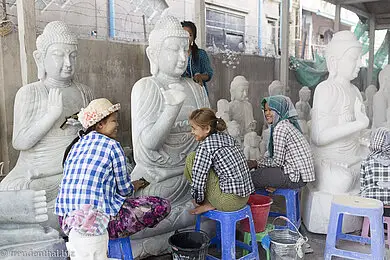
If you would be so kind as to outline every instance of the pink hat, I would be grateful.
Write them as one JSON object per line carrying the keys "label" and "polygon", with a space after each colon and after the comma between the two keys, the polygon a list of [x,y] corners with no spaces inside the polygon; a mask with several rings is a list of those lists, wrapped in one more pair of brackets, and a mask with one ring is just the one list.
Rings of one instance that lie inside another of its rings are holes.
{"label": "pink hat", "polygon": [[120,108],[120,104],[118,103],[114,105],[107,99],[105,98],[99,98],[101,99],[96,99],[90,102],[88,106],[86,108],[82,108],[81,110],[78,114],[78,119],[81,123],[84,128],[86,129],[96,124],[109,115],[119,110]]}

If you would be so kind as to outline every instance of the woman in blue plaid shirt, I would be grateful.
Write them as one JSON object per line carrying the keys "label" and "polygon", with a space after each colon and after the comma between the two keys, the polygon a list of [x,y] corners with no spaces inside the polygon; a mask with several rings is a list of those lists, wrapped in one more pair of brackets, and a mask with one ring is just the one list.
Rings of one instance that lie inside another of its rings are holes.
{"label": "woman in blue plaid shirt", "polygon": [[94,100],[78,114],[78,119],[86,130],[80,137],[75,139],[65,152],[64,173],[55,207],[55,214],[59,215],[60,224],[65,234],[69,235],[68,251],[73,252],[76,259],[86,259],[87,255],[99,255],[100,259],[107,259],[106,254],[107,250],[108,238],[127,237],[147,227],[151,228],[155,226],[170,213],[170,204],[167,200],[157,197],[151,197],[131,198],[133,192],[146,186],[148,182],[141,180],[131,181],[130,174],[127,169],[125,154],[119,142],[115,140],[118,128],[117,113],[121,104],[113,104],[104,98]]}
{"label": "woman in blue plaid shirt", "polygon": [[189,212],[192,214],[198,214],[215,209],[222,211],[235,211],[244,207],[248,200],[249,196],[254,190],[253,185],[245,157],[237,141],[231,136],[225,133],[226,125],[223,119],[216,117],[215,112],[208,108],[201,108],[192,112],[189,118],[192,129],[192,133],[196,140],[200,142],[196,151],[189,154],[186,160],[186,164],[184,174],[191,184],[191,194],[197,207]]}
{"label": "woman in blue plaid shirt", "polygon": [[297,111],[289,98],[282,95],[268,97],[263,99],[261,103],[264,111],[265,120],[270,126],[270,137],[266,156],[257,161],[251,160],[247,162],[250,169],[255,169],[252,173],[252,179],[256,189],[262,189],[266,188],[271,191],[277,188],[288,188],[293,189],[303,187],[307,182],[311,182],[315,180],[314,166],[312,152],[309,144],[303,134],[297,120]]}

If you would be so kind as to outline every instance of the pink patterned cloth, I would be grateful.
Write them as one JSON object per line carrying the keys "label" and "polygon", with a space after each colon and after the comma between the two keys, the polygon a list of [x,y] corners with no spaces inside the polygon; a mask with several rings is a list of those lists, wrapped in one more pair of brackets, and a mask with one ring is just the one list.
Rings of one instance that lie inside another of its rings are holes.
{"label": "pink patterned cloth", "polygon": [[103,235],[106,231],[108,224],[110,220],[110,216],[94,208],[93,209],[93,205],[83,205],[81,209],[73,211],[67,214],[62,221],[62,224],[60,220],[61,227],[65,234],[69,235],[70,230],[73,229],[82,235],[93,236]]}
{"label": "pink patterned cloth", "polygon": [[70,212],[65,218],[59,217],[59,222],[64,232],[68,235],[71,229],[74,229],[83,235],[99,235],[104,234],[107,229],[110,239],[114,239],[118,238],[127,237],[146,228],[153,228],[170,213],[171,209],[170,201],[159,197],[149,196],[145,196],[143,197],[132,198],[128,197],[126,199],[117,215],[111,217],[97,210],[92,208],[92,205],[86,205],[82,207],[82,209]]}

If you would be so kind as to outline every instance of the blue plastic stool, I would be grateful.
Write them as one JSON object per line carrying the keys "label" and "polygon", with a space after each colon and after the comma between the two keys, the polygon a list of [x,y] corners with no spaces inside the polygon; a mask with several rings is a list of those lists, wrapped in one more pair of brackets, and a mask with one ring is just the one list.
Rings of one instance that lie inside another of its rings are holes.
{"label": "blue plastic stool", "polygon": [[[257,194],[269,196],[270,194],[275,195],[284,196],[286,201],[286,214],[284,214],[277,212],[271,212],[270,211],[269,216],[273,217],[284,216],[294,223],[295,226],[299,229],[301,224],[300,203],[300,199],[299,197],[300,193],[300,189],[277,189],[273,192],[271,193],[267,191],[262,189],[263,190],[256,190]],[[295,228],[289,223],[288,222],[287,226],[275,226],[276,229],[280,229],[287,228],[287,227],[291,230],[295,230]]]}
{"label": "blue plastic stool", "polygon": [[132,250],[129,236],[125,238],[122,238],[109,240],[108,247],[108,257],[111,258],[119,259],[124,260],[133,260]]}
{"label": "blue plastic stool", "polygon": [[[248,259],[254,259],[259,260],[258,247],[256,240],[256,236],[254,224],[249,204],[242,209],[237,211],[231,212],[225,212],[213,210],[197,215],[196,224],[196,231],[200,231],[201,217],[206,217],[213,220],[217,221],[216,237],[211,240],[211,244],[216,244],[217,247],[222,246],[222,251],[221,253],[222,259],[230,259],[228,260],[236,259],[236,253],[235,246],[242,248],[250,252],[250,253],[240,258],[241,260]],[[235,239],[236,235],[236,223],[241,220],[247,218],[249,218],[250,229],[251,233],[251,245],[248,245],[242,242]],[[214,257],[208,254],[206,258],[207,260],[211,259],[214,260],[219,258]]]}
{"label": "blue plastic stool", "polygon": [[[383,260],[385,253],[383,218],[383,203],[378,200],[354,196],[342,195],[335,195],[332,200],[330,216],[326,241],[326,244],[324,256],[325,260],[330,260],[332,256],[335,256],[352,259],[362,259]],[[346,214],[357,216],[365,216],[369,218],[371,225],[371,238],[367,238],[355,235],[345,234],[342,231],[343,215]],[[371,254],[367,254],[339,249],[335,248],[338,240],[346,240],[355,242],[371,244]]]}

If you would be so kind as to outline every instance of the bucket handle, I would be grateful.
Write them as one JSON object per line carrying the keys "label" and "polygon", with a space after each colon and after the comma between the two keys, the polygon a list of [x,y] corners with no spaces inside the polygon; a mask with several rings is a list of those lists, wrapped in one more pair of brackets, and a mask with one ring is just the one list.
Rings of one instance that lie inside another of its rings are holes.
{"label": "bucket handle", "polygon": [[299,231],[295,224],[290,220],[286,217],[282,216],[279,216],[277,217],[273,220],[272,225],[274,225],[274,222],[278,219],[282,219],[289,223],[294,227],[296,232],[298,233],[300,237],[305,239],[307,242],[307,237],[304,237]]}
{"label": "bucket handle", "polygon": [[302,245],[308,242],[308,238],[303,236],[299,231],[295,224],[286,217],[282,216],[278,216],[273,220],[272,225],[274,225],[274,222],[278,219],[282,219],[291,224],[295,229],[297,233],[300,237],[297,242],[295,246],[295,249],[299,257],[302,258],[304,254],[302,249]]}

